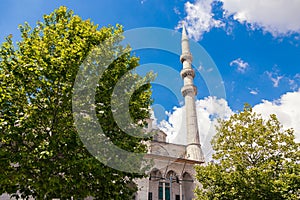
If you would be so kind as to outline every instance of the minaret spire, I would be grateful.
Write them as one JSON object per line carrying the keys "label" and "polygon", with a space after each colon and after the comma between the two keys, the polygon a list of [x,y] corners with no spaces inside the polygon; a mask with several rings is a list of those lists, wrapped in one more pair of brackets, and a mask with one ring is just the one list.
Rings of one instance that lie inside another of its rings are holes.
{"label": "minaret spire", "polygon": [[195,97],[197,93],[197,89],[193,82],[195,76],[195,72],[192,68],[192,55],[190,51],[189,41],[184,24],[183,23],[181,44],[182,48],[182,55],[180,56],[180,60],[184,68],[181,71],[181,76],[184,82],[184,85],[181,90],[182,94],[185,99],[186,115],[187,131],[187,138],[186,157],[187,159],[199,161],[204,161],[203,153],[202,152],[200,143],[196,112]]}
{"label": "minaret spire", "polygon": [[187,35],[186,30],[184,25],[183,23],[182,34],[182,54],[186,53],[190,54],[189,39]]}

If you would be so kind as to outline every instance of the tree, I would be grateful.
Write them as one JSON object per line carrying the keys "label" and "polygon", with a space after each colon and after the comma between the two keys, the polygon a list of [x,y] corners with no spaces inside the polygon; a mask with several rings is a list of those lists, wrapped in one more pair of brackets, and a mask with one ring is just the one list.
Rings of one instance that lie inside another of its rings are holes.
{"label": "tree", "polygon": [[249,105],[246,105],[243,111],[233,115],[227,120],[220,120],[217,129],[217,133],[212,142],[213,148],[215,151],[213,158],[217,161],[209,163],[205,166],[196,166],[197,175],[197,179],[204,187],[198,188],[196,192],[198,199],[273,199],[299,199],[300,195],[300,151],[299,143],[295,143],[294,138],[293,129],[284,130],[282,126],[274,114],[267,119],[263,119],[259,114],[255,113]]}
{"label": "tree", "polygon": [[[131,55],[129,47],[123,47],[119,44],[122,39],[123,28],[119,25],[99,28],[89,20],[83,20],[65,7],[61,7],[52,13],[43,17],[43,22],[38,22],[36,27],[32,28],[26,23],[20,27],[22,40],[14,46],[11,34],[0,47],[0,188],[0,194],[7,193],[17,197],[27,198],[31,196],[37,199],[46,199],[57,198],[68,199],[72,197],[76,199],[92,196],[98,199],[129,199],[136,190],[133,180],[144,176],[143,174],[124,172],[113,169],[100,162],[88,152],[77,133],[72,112],[72,96],[74,91],[73,87],[77,73],[84,62],[88,65],[103,68],[104,72],[99,80],[94,103],[97,116],[104,133],[115,144],[125,150],[139,153],[146,152],[146,146],[142,144],[145,139],[130,136],[117,125],[111,109],[111,96],[115,86],[123,75],[127,74],[133,80],[141,80],[130,72],[138,66],[138,58]],[[149,107],[151,103],[150,83],[146,83],[134,91],[130,98],[129,104],[130,116],[135,123],[139,123],[141,127],[145,124],[145,118],[149,117]],[[87,60],[87,56],[99,45],[104,42],[110,45],[104,51],[111,62],[104,60]],[[149,81],[153,78],[149,75],[145,79]],[[143,134],[140,128],[137,134]],[[104,64],[109,64],[107,68]],[[134,163],[138,165],[142,163]]]}

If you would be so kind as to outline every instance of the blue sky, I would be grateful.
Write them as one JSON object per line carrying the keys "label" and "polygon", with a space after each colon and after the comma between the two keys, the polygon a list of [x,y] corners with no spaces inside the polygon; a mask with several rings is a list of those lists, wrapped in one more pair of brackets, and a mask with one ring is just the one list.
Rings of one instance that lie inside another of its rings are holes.
{"label": "blue sky", "polygon": [[[277,113],[279,118],[286,127],[294,127],[296,131],[300,133],[300,109],[299,105],[300,92],[299,88],[300,82],[300,15],[298,11],[300,7],[300,0],[291,0],[288,4],[283,0],[246,0],[242,1],[226,0],[175,0],[171,1],[163,0],[123,0],[105,1],[87,0],[83,1],[75,0],[54,0],[50,1],[38,0],[1,0],[0,15],[0,41],[3,42],[5,36],[12,34],[14,42],[19,40],[18,24],[22,24],[27,20],[33,27],[36,21],[41,20],[43,15],[51,12],[63,4],[84,19],[89,19],[100,26],[122,24],[125,30],[144,27],[160,27],[178,31],[183,20],[186,25],[189,36],[204,48],[214,62],[218,71],[222,78],[226,96],[213,98],[210,93],[203,77],[198,73],[195,82],[198,88],[198,96],[199,110],[203,109],[203,112],[208,112],[209,122],[213,124],[213,117],[225,116],[229,113],[242,109],[245,102],[249,103],[264,115],[271,113]],[[174,125],[168,118],[176,117],[176,111],[180,110],[182,105],[182,99],[177,99],[173,90],[155,83],[153,89],[157,119],[161,120],[165,118],[167,126],[166,131],[176,132]],[[181,67],[178,55],[158,50],[145,49],[134,52],[141,58],[141,64],[154,63],[165,65],[179,72]],[[176,84],[180,90],[182,83],[179,77],[175,77],[163,73],[158,75]],[[194,67],[199,72],[204,69],[209,74],[210,66],[201,66],[196,63]],[[222,111],[217,109],[220,105],[227,108]],[[215,109],[210,109],[209,102]]]}

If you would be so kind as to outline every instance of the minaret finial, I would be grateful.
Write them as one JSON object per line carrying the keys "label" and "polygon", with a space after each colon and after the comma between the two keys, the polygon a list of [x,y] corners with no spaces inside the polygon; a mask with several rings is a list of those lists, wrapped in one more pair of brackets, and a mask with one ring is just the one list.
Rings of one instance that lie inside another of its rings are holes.
{"label": "minaret finial", "polygon": [[192,56],[190,52],[189,40],[186,30],[184,23],[183,21],[182,26],[182,35],[181,44],[182,50],[182,54],[180,58],[181,62],[185,61],[185,60],[191,64],[192,62]]}

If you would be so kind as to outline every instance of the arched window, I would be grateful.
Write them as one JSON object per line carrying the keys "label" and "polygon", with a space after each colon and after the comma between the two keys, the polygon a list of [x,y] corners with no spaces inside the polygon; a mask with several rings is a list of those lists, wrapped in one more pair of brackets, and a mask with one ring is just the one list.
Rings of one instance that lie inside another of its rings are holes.
{"label": "arched window", "polygon": [[158,199],[158,192],[157,188],[159,187],[159,183],[162,179],[162,173],[157,168],[153,168],[149,176],[149,185],[148,196],[148,200],[153,200]]}
{"label": "arched window", "polygon": [[[175,200],[178,196],[179,198],[180,190],[180,181],[178,176],[175,171],[171,170],[166,174],[165,180],[164,178],[165,188],[165,199],[167,200],[171,199],[170,197],[172,196],[172,199]],[[163,199],[163,183],[161,182],[159,186],[159,199]]]}
{"label": "arched window", "polygon": [[182,180],[183,196],[183,199],[186,200],[192,200],[194,197],[194,192],[193,192],[195,188],[194,187],[194,186],[193,182],[194,182],[192,177],[189,173],[185,172],[183,175]]}
{"label": "arched window", "polygon": [[173,179],[177,177],[176,173],[172,170],[168,171],[166,178],[169,179]]}

